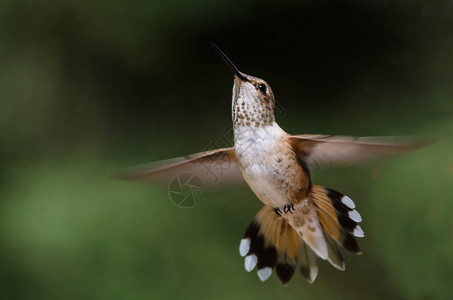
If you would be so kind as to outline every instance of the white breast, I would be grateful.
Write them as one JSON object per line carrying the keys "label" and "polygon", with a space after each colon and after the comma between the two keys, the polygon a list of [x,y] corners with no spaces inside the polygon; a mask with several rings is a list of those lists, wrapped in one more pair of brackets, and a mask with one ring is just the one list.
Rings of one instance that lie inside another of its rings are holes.
{"label": "white breast", "polygon": [[286,202],[284,190],[284,183],[279,182],[276,175],[281,169],[282,164],[284,164],[284,158],[285,154],[281,152],[282,144],[282,139],[287,135],[276,123],[271,126],[253,128],[249,127],[243,127],[235,128],[235,145],[236,155],[240,169],[244,178],[256,195],[265,203],[274,207],[280,206]]}

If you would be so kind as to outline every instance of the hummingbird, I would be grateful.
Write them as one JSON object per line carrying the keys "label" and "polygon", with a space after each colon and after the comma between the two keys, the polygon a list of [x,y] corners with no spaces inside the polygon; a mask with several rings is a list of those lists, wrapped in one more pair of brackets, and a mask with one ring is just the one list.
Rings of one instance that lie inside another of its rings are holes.
{"label": "hummingbird", "polygon": [[[345,264],[342,252],[342,248],[357,254],[362,254],[356,238],[364,238],[364,232],[359,224],[362,218],[351,198],[332,189],[313,183],[311,177],[312,170],[333,166],[356,164],[403,153],[422,147],[424,143],[413,140],[397,140],[390,138],[362,138],[306,134],[292,135],[284,131],[276,122],[274,113],[275,97],[269,84],[262,79],[242,73],[222,51],[218,46],[211,44],[233,73],[232,118],[234,134],[234,147],[215,149],[183,157],[131,168],[119,175],[122,179],[142,182],[168,180],[180,173],[191,173],[201,178],[205,185],[225,183],[233,184],[245,181],[263,205],[246,230],[239,245],[239,253],[244,259],[244,268],[249,272],[256,268],[260,281],[266,281],[274,271],[283,284],[287,286],[297,269],[310,284],[314,282],[318,273],[318,259],[326,260],[337,269],[344,270]],[[211,166],[215,166],[222,171],[214,176]]]}

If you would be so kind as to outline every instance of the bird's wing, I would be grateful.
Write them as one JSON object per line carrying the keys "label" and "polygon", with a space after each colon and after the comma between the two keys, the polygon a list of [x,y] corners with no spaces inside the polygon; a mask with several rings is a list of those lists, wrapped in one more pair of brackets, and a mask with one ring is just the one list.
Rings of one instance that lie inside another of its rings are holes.
{"label": "bird's wing", "polygon": [[118,179],[133,181],[155,183],[163,183],[167,184],[176,176],[185,173],[198,176],[205,187],[215,185],[221,185],[230,183],[234,184],[243,181],[242,177],[237,165],[234,147],[229,148],[222,148],[190,155],[185,157],[181,157],[138,166],[129,168],[114,175]]}
{"label": "bird's wing", "polygon": [[427,142],[408,138],[376,137],[371,138],[367,137],[358,138],[354,137],[331,136],[321,135],[294,135],[289,137],[292,145],[300,160],[304,162],[308,168],[312,169],[338,165],[347,165],[360,163],[401,154],[424,146],[428,144]]}

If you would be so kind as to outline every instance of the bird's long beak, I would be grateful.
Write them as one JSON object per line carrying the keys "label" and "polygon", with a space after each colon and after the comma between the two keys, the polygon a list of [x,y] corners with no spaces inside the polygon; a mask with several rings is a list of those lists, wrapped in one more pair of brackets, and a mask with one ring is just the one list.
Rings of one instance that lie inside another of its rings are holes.
{"label": "bird's long beak", "polygon": [[214,49],[221,57],[230,69],[232,71],[233,75],[243,81],[248,81],[247,77],[237,69],[235,65],[232,62],[222,51],[217,45],[213,44],[211,44]]}

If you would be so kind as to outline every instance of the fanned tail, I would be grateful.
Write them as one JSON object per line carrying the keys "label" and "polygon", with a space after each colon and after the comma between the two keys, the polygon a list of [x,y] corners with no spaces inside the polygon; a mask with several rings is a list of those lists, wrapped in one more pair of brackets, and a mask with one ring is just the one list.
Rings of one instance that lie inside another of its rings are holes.
{"label": "fanned tail", "polygon": [[[355,209],[355,204],[349,197],[331,189],[329,189],[319,185],[313,185],[311,192],[310,197],[317,209],[317,214],[324,231],[327,243],[329,245],[335,250],[335,246],[340,245],[346,249],[360,255],[361,251],[354,237],[364,237],[364,233],[359,224],[363,219]],[[329,254],[329,261],[332,258]],[[331,263],[335,266],[337,264]]]}
{"label": "fanned tail", "polygon": [[245,269],[249,272],[257,267],[259,277],[261,281],[267,280],[271,275],[274,269],[282,283],[286,285],[292,278],[296,270],[299,270],[309,283],[313,283],[318,273],[317,257],[328,260],[334,267],[340,270],[345,270],[345,264],[341,249],[342,247],[358,254],[362,253],[354,237],[363,237],[364,233],[358,224],[362,219],[360,215],[355,209],[355,204],[349,197],[337,192],[318,185],[313,185],[308,198],[294,206],[294,211],[287,212],[286,218],[275,213],[274,209],[265,205],[257,214],[247,229],[240,244],[240,253],[245,259]]}
{"label": "fanned tail", "polygon": [[304,242],[290,224],[283,218],[276,215],[273,209],[268,206],[264,206],[257,214],[247,229],[240,244],[240,252],[241,256],[245,256],[245,269],[250,273],[257,265],[258,275],[261,281],[267,280],[275,269],[277,275],[283,284],[286,285],[294,275],[296,269],[300,270],[301,274],[311,283],[315,280],[318,270],[316,255]]}

